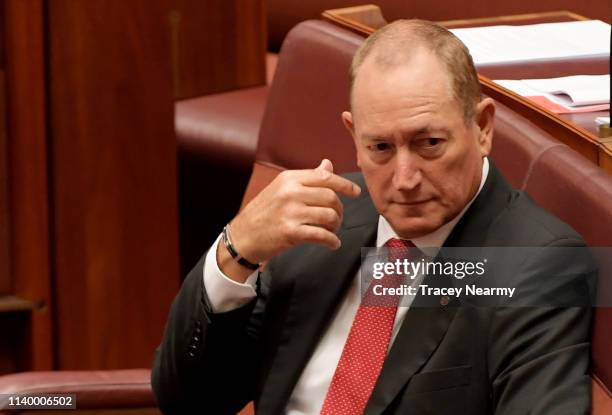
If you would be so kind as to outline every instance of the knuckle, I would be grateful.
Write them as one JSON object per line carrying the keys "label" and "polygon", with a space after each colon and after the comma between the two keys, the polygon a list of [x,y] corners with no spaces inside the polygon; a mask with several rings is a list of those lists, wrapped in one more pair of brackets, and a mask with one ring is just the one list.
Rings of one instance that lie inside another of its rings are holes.
{"label": "knuckle", "polygon": [[327,223],[331,225],[335,225],[337,222],[338,216],[336,212],[332,209],[330,208],[326,210],[326,217]]}
{"label": "knuckle", "polygon": [[283,239],[290,240],[293,238],[292,228],[291,224],[287,221],[281,221],[281,222],[279,226],[279,232],[283,238]]}
{"label": "knuckle", "polygon": [[318,228],[314,228],[312,232],[312,237],[313,241],[320,242],[326,241],[325,240],[325,230],[317,227]]}
{"label": "knuckle", "polygon": [[327,181],[331,179],[332,175],[332,173],[327,170],[318,170],[319,179],[323,181]]}
{"label": "knuckle", "polygon": [[336,204],[337,202],[337,198],[336,194],[333,190],[329,189],[325,189],[325,199],[327,204],[332,206]]}
{"label": "knuckle", "polygon": [[278,194],[279,197],[285,200],[288,199],[292,198],[295,192],[295,188],[290,181],[285,181],[280,188]]}
{"label": "knuckle", "polygon": [[340,218],[342,218],[344,213],[344,208],[342,204],[338,200],[337,207],[337,211]]}
{"label": "knuckle", "polygon": [[287,186],[292,185],[290,184],[294,182],[294,172],[290,170],[284,170],[277,176],[280,182],[281,186]]}

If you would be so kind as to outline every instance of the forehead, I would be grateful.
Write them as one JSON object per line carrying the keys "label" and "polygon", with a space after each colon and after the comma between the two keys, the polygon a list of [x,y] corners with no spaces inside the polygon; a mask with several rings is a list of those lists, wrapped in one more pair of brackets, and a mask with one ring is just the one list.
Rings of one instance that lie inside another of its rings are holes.
{"label": "forehead", "polygon": [[421,49],[416,51],[409,57],[390,63],[383,59],[379,59],[375,53],[367,57],[357,71],[352,93],[352,110],[357,125],[362,121],[369,121],[374,123],[401,118],[430,118],[455,116],[460,113],[460,109],[453,96],[450,78],[442,62],[429,51]]}

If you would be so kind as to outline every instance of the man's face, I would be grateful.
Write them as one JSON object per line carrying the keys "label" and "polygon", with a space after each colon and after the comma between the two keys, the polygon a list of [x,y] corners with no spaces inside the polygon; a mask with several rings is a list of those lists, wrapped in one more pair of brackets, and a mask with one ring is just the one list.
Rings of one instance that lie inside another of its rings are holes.
{"label": "man's face", "polygon": [[376,208],[382,214],[401,237],[412,238],[430,233],[455,217],[466,205],[476,192],[480,183],[482,170],[482,158],[490,152],[494,108],[491,99],[485,99],[477,106],[475,121],[465,124],[462,107],[453,99],[449,78],[438,59],[423,49],[409,61],[390,68],[381,68],[370,55],[358,70],[353,91],[352,113],[343,112],[343,120],[353,134],[357,152],[357,160]]}

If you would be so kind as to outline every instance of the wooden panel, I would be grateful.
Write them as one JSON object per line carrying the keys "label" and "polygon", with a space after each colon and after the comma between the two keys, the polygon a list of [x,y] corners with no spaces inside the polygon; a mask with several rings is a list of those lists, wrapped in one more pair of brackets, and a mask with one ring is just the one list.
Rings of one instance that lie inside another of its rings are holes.
{"label": "wooden panel", "polygon": [[8,188],[11,229],[10,238],[11,274],[13,281],[13,294],[30,301],[47,305],[33,312],[25,330],[29,339],[36,339],[35,343],[28,343],[23,338],[22,347],[31,351],[27,365],[21,369],[47,370],[52,368],[52,338],[50,308],[49,226],[48,211],[46,135],[44,42],[43,37],[43,0],[4,0],[4,12],[7,126],[8,146],[8,158],[10,169]]}
{"label": "wooden panel", "polygon": [[[7,294],[12,291],[12,287],[10,273],[10,255],[9,246],[10,236],[9,229],[10,223],[8,209],[8,176],[7,137],[5,87],[5,66],[4,61],[5,57],[4,38],[3,30],[0,29],[0,295]],[[0,1],[0,28],[4,28],[4,1]]]}
{"label": "wooden panel", "polygon": [[173,0],[174,9],[169,22],[173,31],[172,42],[174,79],[175,83],[175,99],[181,99],[229,90],[265,84],[265,64],[266,42],[265,17],[263,0]]}
{"label": "wooden panel", "polygon": [[369,5],[358,6],[327,10],[323,11],[322,18],[335,24],[346,28],[366,37],[370,35],[373,31],[382,27],[387,24],[380,7],[376,5],[368,4]]}
{"label": "wooden panel", "polygon": [[579,20],[589,20],[586,17],[569,11],[551,11],[553,12],[531,13],[514,15],[476,18],[472,19],[464,19],[441,21],[437,22],[450,29],[457,28],[477,27],[499,25],[525,25],[545,23],[551,23],[572,21]]}
{"label": "wooden panel", "polygon": [[148,367],[161,338],[170,303],[177,290],[179,281],[176,178],[176,147],[173,126],[173,105],[170,49],[169,0],[92,1],[56,0],[48,3],[51,156],[54,260],[57,332],[57,363],[59,369],[102,369]]}
{"label": "wooden panel", "polygon": [[6,119],[5,92],[5,75],[4,71],[0,69],[0,295],[11,293],[12,287],[10,268],[10,227],[8,199],[8,169]]}
{"label": "wooden panel", "polygon": [[599,164],[601,168],[608,172],[612,174],[612,142],[606,142],[601,144],[599,155]]}

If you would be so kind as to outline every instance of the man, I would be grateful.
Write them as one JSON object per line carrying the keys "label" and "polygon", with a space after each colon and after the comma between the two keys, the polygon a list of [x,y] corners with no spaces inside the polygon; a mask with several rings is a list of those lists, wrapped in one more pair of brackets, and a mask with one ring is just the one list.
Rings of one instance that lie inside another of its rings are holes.
{"label": "man", "polygon": [[[360,301],[359,284],[361,248],[370,246],[463,247],[579,247],[585,244],[573,230],[534,205],[527,196],[510,188],[487,156],[492,146],[494,101],[481,98],[473,63],[464,45],[445,29],[425,21],[396,21],[372,35],[358,51],[352,65],[351,112],[342,113],[342,120],[353,136],[361,173],[343,177],[334,174],[332,163],[324,159],[316,169],[284,172],[244,208],[187,278],[173,306],[162,344],[155,359],[152,382],[161,408],[167,413],[233,414],[253,399],[258,414],[462,413],[473,414],[585,414],[589,412],[589,312],[582,308],[515,307],[511,299],[497,307],[477,307],[418,295],[403,306],[367,307]],[[516,262],[507,278],[525,294],[519,301],[537,305],[541,288],[552,281],[561,295],[565,287],[582,284],[594,271],[589,260],[533,254]],[[585,297],[579,289],[569,303]],[[265,261],[265,272],[254,271]]]}

